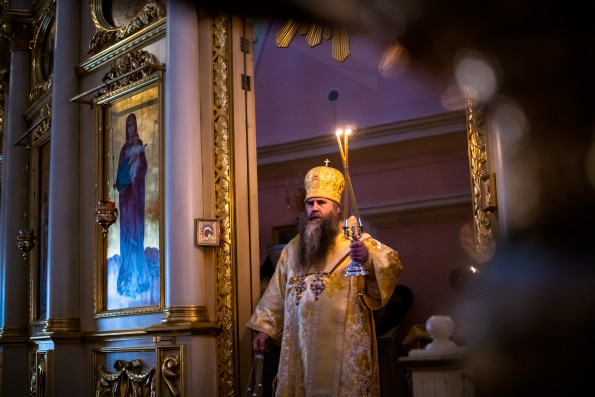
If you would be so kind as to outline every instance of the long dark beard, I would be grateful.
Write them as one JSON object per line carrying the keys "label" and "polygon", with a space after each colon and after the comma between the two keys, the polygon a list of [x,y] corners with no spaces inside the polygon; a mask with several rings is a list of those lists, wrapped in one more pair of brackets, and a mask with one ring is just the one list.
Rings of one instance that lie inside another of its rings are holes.
{"label": "long dark beard", "polygon": [[298,218],[298,228],[300,237],[299,244],[298,258],[299,262],[297,265],[304,273],[310,270],[322,270],[328,254],[335,245],[337,236],[340,230],[340,214],[336,214],[331,212],[319,222],[311,222],[304,211]]}

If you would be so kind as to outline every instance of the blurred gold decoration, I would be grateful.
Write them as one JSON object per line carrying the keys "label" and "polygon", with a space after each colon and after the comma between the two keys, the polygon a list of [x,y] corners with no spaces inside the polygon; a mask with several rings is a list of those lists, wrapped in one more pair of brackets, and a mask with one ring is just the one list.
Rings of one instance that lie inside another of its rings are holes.
{"label": "blurred gold decoration", "polygon": [[117,220],[118,215],[118,211],[115,207],[115,202],[104,200],[100,201],[95,209],[95,217],[96,221],[102,228],[102,233],[104,238],[107,237],[108,232],[108,228]]}
{"label": "blurred gold decoration", "polygon": [[407,334],[402,341],[402,345],[405,346],[415,341],[417,349],[422,346],[420,344],[430,342],[432,339],[430,335],[425,328],[425,324],[414,324],[411,328]]}
{"label": "blurred gold decoration", "polygon": [[[467,103],[467,133],[472,189],[474,225],[473,248],[475,254],[471,254],[467,248],[468,254],[476,263],[485,263],[494,256],[496,249],[496,243],[493,236],[491,214],[497,207],[495,201],[495,175],[487,172],[487,154],[484,130],[484,117],[482,107],[469,99]],[[493,196],[488,199],[485,195],[489,193]]]}
{"label": "blurred gold decoration", "polygon": [[348,29],[334,25],[318,23],[314,23],[300,22],[290,18],[282,27],[276,35],[276,43],[278,48],[287,48],[297,33],[305,37],[306,42],[312,47],[319,45],[323,39],[328,40],[332,39],[332,58],[342,63],[351,54],[348,36]]}
{"label": "blurred gold decoration", "polygon": [[34,231],[31,229],[21,229],[17,237],[17,241],[18,247],[23,253],[23,257],[26,261],[29,252],[35,245],[36,240],[34,235]]}

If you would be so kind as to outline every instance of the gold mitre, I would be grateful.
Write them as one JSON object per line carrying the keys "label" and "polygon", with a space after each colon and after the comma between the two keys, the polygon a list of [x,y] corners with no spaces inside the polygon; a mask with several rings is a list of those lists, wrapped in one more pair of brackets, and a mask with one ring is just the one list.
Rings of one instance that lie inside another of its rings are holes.
{"label": "gold mitre", "polygon": [[304,180],[306,192],[306,200],[313,197],[320,197],[329,199],[339,204],[341,199],[341,195],[344,188],[344,178],[342,173],[338,170],[334,168],[326,166],[320,166],[312,169],[308,172]]}

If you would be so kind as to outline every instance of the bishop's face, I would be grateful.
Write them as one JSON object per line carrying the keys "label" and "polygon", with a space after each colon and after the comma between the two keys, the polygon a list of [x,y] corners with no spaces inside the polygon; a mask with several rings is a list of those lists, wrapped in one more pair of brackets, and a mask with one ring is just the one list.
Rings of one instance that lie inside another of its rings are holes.
{"label": "bishop's face", "polygon": [[300,239],[299,240],[298,261],[302,270],[306,272],[313,269],[320,270],[324,264],[328,254],[335,245],[336,239],[340,231],[340,207],[333,201],[328,199],[317,197],[307,199],[305,211],[300,214],[298,222],[298,226]]}
{"label": "bishop's face", "polygon": [[323,218],[325,218],[332,213],[333,214],[339,214],[340,209],[334,202],[328,199],[324,198],[315,197],[306,200],[306,213],[310,222],[315,222],[320,223]]}

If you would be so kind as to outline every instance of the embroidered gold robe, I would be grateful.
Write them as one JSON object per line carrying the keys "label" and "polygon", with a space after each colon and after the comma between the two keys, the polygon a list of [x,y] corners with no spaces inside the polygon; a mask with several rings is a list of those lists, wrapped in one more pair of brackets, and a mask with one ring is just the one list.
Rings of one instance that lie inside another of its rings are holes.
{"label": "embroidered gold robe", "polygon": [[277,343],[281,345],[280,363],[277,378],[276,396],[379,396],[379,376],[374,325],[371,310],[379,309],[387,303],[393,292],[402,268],[397,252],[366,235],[361,236],[370,253],[366,268],[375,272],[376,282],[366,280],[363,276],[351,277],[345,276],[346,269],[351,261],[349,257],[349,241],[340,234],[337,238],[336,245],[322,274],[303,274],[296,265],[299,236],[293,239],[283,250],[270,283],[247,325],[253,330],[265,332]]}

